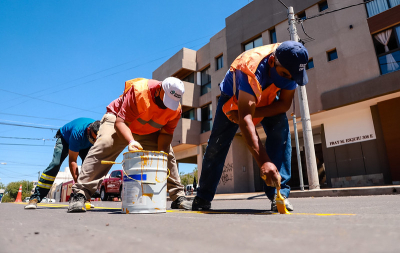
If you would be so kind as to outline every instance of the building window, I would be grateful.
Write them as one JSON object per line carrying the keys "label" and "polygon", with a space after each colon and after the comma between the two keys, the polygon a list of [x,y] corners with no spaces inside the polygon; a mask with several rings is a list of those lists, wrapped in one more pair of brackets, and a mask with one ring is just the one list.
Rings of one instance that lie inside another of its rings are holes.
{"label": "building window", "polygon": [[301,20],[305,20],[306,18],[306,14],[304,10],[303,12],[302,12],[298,14],[297,13],[297,18]]}
{"label": "building window", "polygon": [[400,26],[396,26],[373,35],[373,40],[380,67],[381,74],[384,74],[399,70],[400,68]]}
{"label": "building window", "polygon": [[314,68],[314,65],[312,57],[311,60],[310,58],[306,66],[306,70],[308,70]]}
{"label": "building window", "polygon": [[275,28],[271,30],[270,31],[270,38],[271,44],[277,43],[276,31]]}
{"label": "building window", "polygon": [[[374,1],[367,3],[366,6],[368,14],[368,17],[371,17],[396,6],[400,4],[400,1],[398,0],[374,0]],[[363,0],[366,1],[368,0]]]}
{"label": "building window", "polygon": [[319,8],[319,12],[321,12],[327,9],[328,9],[328,5],[327,1],[322,1],[324,2],[321,2],[318,4]]}
{"label": "building window", "polygon": [[194,83],[194,73],[192,73],[190,74],[181,80],[183,81],[191,83]]}
{"label": "building window", "polygon": [[332,61],[338,58],[338,55],[336,49],[335,49],[333,50],[332,50],[328,52],[327,53],[328,61]]}
{"label": "building window", "polygon": [[182,113],[182,118],[193,120],[196,120],[195,113],[195,109],[193,108],[187,111]]}
{"label": "building window", "polygon": [[260,37],[244,45],[244,50],[246,51],[252,49],[256,47],[262,46],[263,45],[262,42],[262,37]]}
{"label": "building window", "polygon": [[201,108],[201,133],[203,133],[211,130],[212,128],[212,105],[211,103]]}
{"label": "building window", "polygon": [[209,67],[202,71],[201,72],[201,95],[203,95],[211,91],[211,77],[209,73],[210,68]]}
{"label": "building window", "polygon": [[218,70],[222,68],[223,68],[223,55],[222,55],[216,58],[216,70]]}

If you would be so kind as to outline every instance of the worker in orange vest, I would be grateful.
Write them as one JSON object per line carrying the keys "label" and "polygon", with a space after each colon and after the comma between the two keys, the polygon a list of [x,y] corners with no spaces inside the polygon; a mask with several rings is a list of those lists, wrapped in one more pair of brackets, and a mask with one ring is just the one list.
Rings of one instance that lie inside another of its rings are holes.
{"label": "worker in orange vest", "polygon": [[168,154],[168,168],[171,174],[167,180],[167,186],[172,203],[170,208],[177,209],[191,209],[191,203],[186,199],[183,185],[181,184],[175,157],[171,144],[174,132],[182,113],[181,106],[179,101],[184,93],[184,86],[182,81],[173,77],[168,77],[163,82],[141,78],[130,80],[125,83],[125,89],[123,95],[111,102],[107,107],[107,112],[102,118],[97,140],[94,146],[90,150],[81,168],[77,183],[72,188],[73,194],[69,204],[68,212],[79,212],[86,211],[84,203],[96,190],[103,179],[110,170],[112,165],[106,164],[100,164],[102,160],[114,161],[127,145],[130,151],[140,150],[163,151]]}
{"label": "worker in orange vest", "polygon": [[[291,187],[287,184],[291,176],[291,138],[286,113],[289,109],[297,86],[306,84],[308,80],[305,68],[308,61],[308,52],[301,43],[289,41],[258,47],[244,52],[235,59],[220,86],[221,90],[221,95],[218,102],[211,133],[203,159],[202,168],[198,190],[192,206],[193,210],[209,210],[223,171],[224,163],[232,141],[239,127],[248,147],[260,169],[260,175],[265,183],[265,192],[271,203],[271,210],[277,211],[276,202],[276,187],[281,187],[281,193],[285,199],[285,205],[289,211],[293,211],[293,207],[288,199]],[[255,125],[261,123],[267,136],[264,148],[258,135]]]}

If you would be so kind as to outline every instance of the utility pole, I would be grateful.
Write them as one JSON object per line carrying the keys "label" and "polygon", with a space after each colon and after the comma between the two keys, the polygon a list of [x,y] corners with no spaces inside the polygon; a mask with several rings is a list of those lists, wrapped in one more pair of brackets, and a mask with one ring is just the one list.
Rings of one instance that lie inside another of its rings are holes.
{"label": "utility pole", "polygon": [[40,179],[40,171],[38,171],[38,183]]}
{"label": "utility pole", "polygon": [[[303,136],[305,152],[306,156],[307,170],[309,186],[309,190],[320,189],[315,153],[313,137],[311,123],[306,90],[306,86],[298,86],[297,90],[299,99],[300,108],[302,125],[303,129]],[[297,34],[296,23],[293,7],[289,5],[288,10],[288,17],[290,37],[291,40],[298,42],[299,38]],[[297,129],[296,132],[297,135]]]}

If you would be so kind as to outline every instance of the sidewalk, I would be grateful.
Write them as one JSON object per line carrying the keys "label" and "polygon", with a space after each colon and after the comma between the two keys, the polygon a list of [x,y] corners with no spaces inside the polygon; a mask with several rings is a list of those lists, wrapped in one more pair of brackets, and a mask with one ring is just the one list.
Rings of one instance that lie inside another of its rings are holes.
{"label": "sidewalk", "polygon": [[[400,194],[400,185],[388,185],[386,186],[377,186],[363,187],[341,188],[329,188],[318,190],[310,190],[301,191],[299,190],[291,191],[290,198],[296,198],[319,197],[337,197],[358,196],[379,195],[383,195]],[[214,200],[241,200],[262,199],[266,199],[265,193],[261,192],[254,192],[250,193],[243,193],[221,194],[216,194]],[[192,194],[191,196],[185,196],[189,199],[194,198]]]}

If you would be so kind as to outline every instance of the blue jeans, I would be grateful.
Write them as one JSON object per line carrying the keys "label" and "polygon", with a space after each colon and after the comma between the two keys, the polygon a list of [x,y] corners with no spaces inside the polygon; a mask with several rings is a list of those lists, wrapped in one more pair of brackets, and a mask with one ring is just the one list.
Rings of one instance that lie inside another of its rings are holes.
{"label": "blue jeans", "polygon": [[[197,194],[200,198],[210,201],[212,201],[216,192],[218,184],[222,174],[226,157],[233,139],[239,127],[238,125],[230,121],[222,111],[222,106],[231,98],[223,93],[221,93],[218,103],[212,130],[205,153],[203,158],[201,174],[199,182],[199,188]],[[267,139],[265,144],[267,153],[279,171],[282,178],[281,185],[281,195],[288,197],[290,192],[290,188],[287,184],[291,177],[291,140],[288,121],[285,113],[274,116],[264,118],[261,123],[267,136]],[[272,200],[277,188],[266,186],[264,182],[264,189],[267,197]]]}

